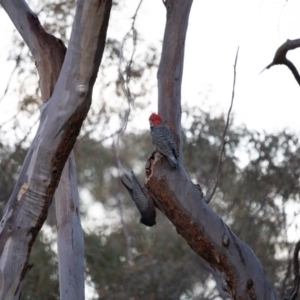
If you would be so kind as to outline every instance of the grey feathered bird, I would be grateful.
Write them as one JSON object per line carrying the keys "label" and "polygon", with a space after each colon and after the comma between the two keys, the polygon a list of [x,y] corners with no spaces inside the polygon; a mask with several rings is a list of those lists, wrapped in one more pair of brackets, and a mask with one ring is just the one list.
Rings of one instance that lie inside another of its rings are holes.
{"label": "grey feathered bird", "polygon": [[131,184],[131,188],[127,185],[125,183],[121,177],[121,180],[123,184],[128,191],[132,199],[136,205],[141,215],[141,217],[140,222],[145,225],[150,227],[156,224],[156,213],[154,204],[152,200],[153,199],[148,199],[144,191],[144,190],[137,180],[132,170],[130,174],[126,173],[125,174],[126,177]]}
{"label": "grey feathered bird", "polygon": [[172,133],[167,126],[163,123],[159,114],[152,113],[149,119],[150,124],[152,141],[153,143],[156,147],[159,152],[166,156],[171,167],[176,168],[177,168],[178,164],[178,157],[176,145],[173,134]]}

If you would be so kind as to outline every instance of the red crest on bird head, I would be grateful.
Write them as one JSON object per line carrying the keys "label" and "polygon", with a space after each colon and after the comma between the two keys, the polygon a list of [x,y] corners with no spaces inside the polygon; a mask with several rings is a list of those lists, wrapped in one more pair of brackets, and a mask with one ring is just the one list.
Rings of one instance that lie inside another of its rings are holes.
{"label": "red crest on bird head", "polygon": [[162,121],[160,115],[155,113],[152,113],[149,118],[149,121],[151,125],[158,125],[162,123]]}

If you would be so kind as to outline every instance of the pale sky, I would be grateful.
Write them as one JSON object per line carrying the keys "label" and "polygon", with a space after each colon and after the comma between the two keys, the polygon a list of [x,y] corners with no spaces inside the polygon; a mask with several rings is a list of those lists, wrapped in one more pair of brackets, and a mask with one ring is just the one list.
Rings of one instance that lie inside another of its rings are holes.
{"label": "pale sky", "polygon": [[[209,85],[212,91],[208,102],[227,111],[231,95],[233,72],[233,65],[237,47],[240,47],[237,71],[236,94],[233,110],[237,123],[244,123],[251,128],[261,130],[280,130],[285,127],[290,127],[294,130],[300,131],[299,109],[300,105],[300,89],[290,72],[285,66],[276,66],[259,74],[263,68],[271,62],[278,47],[287,39],[295,39],[300,37],[300,1],[241,1],[194,1],[192,11],[187,43],[186,60],[186,71],[184,79],[184,91],[190,90],[193,98],[197,97],[197,87],[204,88]],[[300,62],[300,51],[296,50],[289,55],[295,63]]]}
{"label": "pale sky", "polygon": [[[229,106],[231,96],[233,75],[233,65],[236,52],[239,45],[240,49],[237,71],[236,95],[233,109],[233,113],[237,124],[245,123],[250,129],[273,131],[289,127],[293,130],[300,131],[300,122],[298,116],[300,105],[300,89],[290,72],[285,66],[276,66],[260,74],[261,70],[271,62],[278,47],[287,39],[295,39],[300,37],[300,2],[295,0],[286,1],[262,0],[243,1],[239,0],[215,0],[205,1],[195,0],[192,7],[186,44],[182,97],[183,102],[193,103],[211,110],[217,113],[226,112]],[[160,0],[144,0],[136,24],[140,34],[147,43],[159,46],[163,36],[165,17],[165,10]],[[11,35],[13,27],[2,9],[0,9],[0,33],[1,37],[0,54],[0,96],[8,79],[7,75],[14,64],[5,62],[11,46]],[[132,16],[139,0],[132,0],[123,12],[112,14],[111,23],[117,18],[119,24],[113,34],[121,39],[129,29]],[[296,65],[300,66],[300,50],[293,50],[288,55]],[[156,97],[153,97],[152,110],[156,109]],[[14,110],[8,106],[2,107],[0,111]],[[124,22],[120,22],[120,18],[124,18]],[[149,125],[145,121],[145,129]],[[144,117],[136,115],[137,119]],[[155,81],[155,73],[152,80]]]}

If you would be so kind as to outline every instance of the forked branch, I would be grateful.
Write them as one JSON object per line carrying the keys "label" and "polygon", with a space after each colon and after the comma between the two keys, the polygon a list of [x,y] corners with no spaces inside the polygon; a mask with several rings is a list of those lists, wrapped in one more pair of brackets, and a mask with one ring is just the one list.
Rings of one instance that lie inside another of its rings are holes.
{"label": "forked branch", "polygon": [[275,65],[281,65],[279,64],[285,65],[289,68],[298,84],[300,85],[300,76],[298,71],[294,64],[289,60],[286,57],[287,53],[289,50],[293,50],[300,47],[300,39],[292,40],[288,40],[278,48],[273,59],[272,63],[269,64],[262,72],[266,69],[268,69],[274,66]]}
{"label": "forked branch", "polygon": [[[5,208],[0,229],[0,299],[19,299],[22,282],[29,268],[28,263],[29,255],[35,239],[47,216],[48,208],[52,201],[53,195],[59,182],[62,171],[76,140],[91,103],[91,98],[94,85],[103,53],[112,1],[78,0],[69,46],[59,79],[55,86],[56,76],[50,85],[49,93],[45,93],[42,100],[48,100],[51,94],[51,102],[42,110],[40,125],[36,135],[29,149],[13,192]],[[47,41],[42,40],[36,41],[36,35],[31,32],[42,34],[42,30],[35,15],[29,9],[25,1],[19,0],[2,0],[1,4],[12,20],[31,50],[35,48],[35,43],[44,43],[48,46]],[[61,62],[55,71],[60,72]],[[59,51],[64,52],[65,48],[62,46]],[[40,52],[32,54],[36,58]],[[38,68],[41,61],[37,60]],[[51,58],[49,64],[52,65]],[[49,78],[45,82],[49,83]],[[52,54],[54,58],[56,53]]]}
{"label": "forked branch", "polygon": [[237,50],[234,66],[234,76],[232,92],[231,102],[227,115],[226,123],[224,129],[222,137],[222,141],[218,162],[216,176],[214,185],[211,192],[205,199],[206,202],[209,203],[214,195],[216,190],[218,186],[219,181],[221,172],[223,157],[225,149],[226,141],[226,136],[229,125],[230,117],[233,105],[235,93],[236,75],[236,69],[238,57],[239,47]]}

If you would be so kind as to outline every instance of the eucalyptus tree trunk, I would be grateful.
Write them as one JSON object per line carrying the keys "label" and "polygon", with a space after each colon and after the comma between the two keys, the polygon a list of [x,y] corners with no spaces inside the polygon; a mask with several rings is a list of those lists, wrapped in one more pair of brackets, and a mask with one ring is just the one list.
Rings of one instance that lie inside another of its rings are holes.
{"label": "eucalyptus tree trunk", "polygon": [[[26,156],[18,179],[12,194],[5,208],[0,229],[0,299],[19,299],[23,279],[30,267],[28,262],[31,249],[36,237],[44,222],[55,191],[66,162],[70,154],[90,106],[92,92],[100,63],[102,58],[112,1],[78,0],[68,51],[60,40],[46,33],[40,24],[38,19],[23,0],[1,0],[1,4],[22,36],[32,53],[40,76],[40,85],[43,102],[39,128]],[[60,273],[63,277],[60,281],[61,299],[84,299],[83,241],[80,220],[78,214],[78,198],[74,160],[72,155],[65,167],[64,176],[57,193],[57,205],[61,210],[58,216],[58,234],[59,238]],[[69,241],[77,244],[61,243],[72,227],[74,231]],[[73,261],[78,258],[78,264],[68,265]],[[67,271],[72,272],[71,276],[67,275]]]}
{"label": "eucalyptus tree trunk", "polygon": [[79,209],[79,197],[78,193],[76,168],[74,155],[72,150],[71,154],[66,163],[61,176],[59,184],[55,192],[55,204],[57,227],[57,243],[58,257],[59,275],[60,297],[61,300],[75,299],[85,299],[84,286],[84,244],[83,233],[80,220]]}
{"label": "eucalyptus tree trunk", "polygon": [[146,185],[158,208],[164,213],[195,252],[205,260],[219,275],[222,289],[228,293],[232,299],[262,299],[269,300],[276,299],[276,295],[260,263],[249,246],[240,240],[204,200],[201,190],[193,184],[184,168],[182,160],[181,113],[181,85],[183,69],[184,51],[185,40],[192,0],[163,0],[167,12],[161,59],[157,76],[158,80],[158,110],[164,121],[168,122],[176,137],[181,162],[177,170],[171,170],[165,158],[159,153],[154,153],[147,162],[146,171],[147,180]]}

